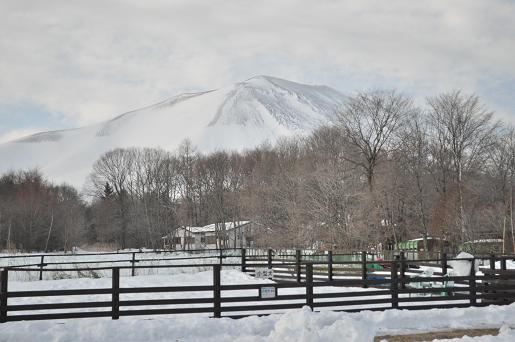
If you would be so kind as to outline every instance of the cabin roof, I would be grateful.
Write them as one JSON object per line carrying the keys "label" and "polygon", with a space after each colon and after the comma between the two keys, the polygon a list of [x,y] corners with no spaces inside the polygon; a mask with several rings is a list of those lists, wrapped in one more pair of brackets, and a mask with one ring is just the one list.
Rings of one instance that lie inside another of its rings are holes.
{"label": "cabin roof", "polygon": [[[198,233],[215,232],[217,227],[217,224],[219,228],[220,227],[224,224],[220,223],[213,223],[208,225],[200,227],[187,226],[185,227],[179,227],[180,229],[184,229],[194,234]],[[251,222],[249,221],[238,221],[234,222],[226,222],[225,225],[225,231],[230,230],[242,227],[247,225]]]}

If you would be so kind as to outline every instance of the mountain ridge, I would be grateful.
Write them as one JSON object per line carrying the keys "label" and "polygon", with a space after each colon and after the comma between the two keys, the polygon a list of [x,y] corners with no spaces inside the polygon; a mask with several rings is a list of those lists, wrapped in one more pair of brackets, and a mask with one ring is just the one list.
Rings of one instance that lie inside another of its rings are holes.
{"label": "mountain ridge", "polygon": [[0,145],[0,160],[4,161],[0,167],[0,172],[17,168],[39,167],[48,177],[69,182],[76,185],[84,181],[94,162],[101,154],[111,149],[121,147],[158,147],[173,151],[186,139],[190,139],[200,152],[210,152],[216,150],[233,150],[240,151],[253,148],[267,141],[273,143],[282,137],[308,134],[318,127],[335,121],[338,110],[344,100],[343,94],[329,87],[307,85],[269,76],[260,75],[225,87],[206,91],[183,93],[155,104],[124,113],[102,122],[83,127],[37,133]]}

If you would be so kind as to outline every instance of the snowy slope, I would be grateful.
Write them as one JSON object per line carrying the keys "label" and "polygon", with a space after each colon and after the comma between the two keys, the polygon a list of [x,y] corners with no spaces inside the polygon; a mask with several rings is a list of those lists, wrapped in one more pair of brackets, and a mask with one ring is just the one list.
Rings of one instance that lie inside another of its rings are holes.
{"label": "snowy slope", "polygon": [[334,121],[336,112],[343,100],[343,95],[335,90],[325,86],[310,86],[266,76],[259,76],[224,88],[206,92],[183,94],[151,106],[123,114],[111,120],[83,128],[40,133],[0,145],[0,172],[12,169],[38,167],[52,180],[60,182],[64,181],[78,186],[82,185],[94,162],[102,153],[117,147],[160,147],[171,151],[175,150],[184,139],[189,138],[200,151],[205,152],[216,150],[241,150],[254,147],[266,141],[273,142],[280,137],[307,134],[320,125]]}

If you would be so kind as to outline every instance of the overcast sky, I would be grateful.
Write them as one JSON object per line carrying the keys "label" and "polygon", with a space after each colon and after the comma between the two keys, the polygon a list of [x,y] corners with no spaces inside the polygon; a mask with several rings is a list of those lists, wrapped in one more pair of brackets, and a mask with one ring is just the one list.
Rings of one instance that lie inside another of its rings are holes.
{"label": "overcast sky", "polygon": [[181,92],[213,89],[263,74],[305,83],[329,85],[345,93],[367,89],[394,88],[421,99],[445,90],[460,89],[478,94],[490,108],[506,119],[515,118],[515,0],[407,1],[259,0],[185,0],[181,1],[101,0],[76,1],[68,0],[0,0],[0,141],[41,130],[66,128],[89,124],[110,118],[120,113],[163,100]]}

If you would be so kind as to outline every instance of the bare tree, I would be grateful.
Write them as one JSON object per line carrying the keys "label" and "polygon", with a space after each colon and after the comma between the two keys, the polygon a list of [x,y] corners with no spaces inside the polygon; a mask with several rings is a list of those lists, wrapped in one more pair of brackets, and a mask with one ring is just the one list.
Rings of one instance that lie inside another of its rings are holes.
{"label": "bare tree", "polygon": [[487,110],[476,95],[464,95],[459,91],[449,92],[427,99],[430,108],[429,115],[430,124],[434,141],[438,144],[437,148],[441,154],[450,156],[450,160],[455,182],[457,186],[458,198],[457,224],[463,238],[466,232],[466,222],[463,195],[463,174],[467,171],[480,169],[484,156],[493,143],[494,132],[498,129],[499,124],[493,122],[492,117],[493,113]]}
{"label": "bare tree", "polygon": [[404,121],[414,110],[413,104],[411,100],[393,91],[376,91],[372,92],[360,93],[349,98],[345,104],[343,110],[339,115],[340,121],[346,137],[349,141],[358,150],[356,155],[350,154],[346,156],[349,161],[362,168],[365,172],[368,186],[371,192],[373,188],[374,172],[381,156],[386,150],[395,148],[398,141],[396,134]]}
{"label": "bare tree", "polygon": [[114,188],[120,216],[120,227],[119,231],[121,248],[125,248],[127,244],[127,233],[129,222],[129,182],[131,173],[131,169],[134,162],[134,149],[116,149],[106,153],[97,160],[93,166],[93,170],[90,178],[98,197],[102,196],[106,182],[112,185]]}
{"label": "bare tree", "polygon": [[407,172],[404,182],[409,182],[409,186],[410,190],[405,197],[408,201],[413,199],[414,205],[415,216],[419,218],[415,224],[420,227],[420,231],[422,234],[424,246],[424,251],[428,251],[429,221],[429,215],[430,205],[432,201],[432,189],[428,178],[429,174],[428,170],[430,166],[430,152],[428,130],[427,124],[423,117],[419,113],[407,121],[403,131],[402,145],[399,157],[401,165]]}
{"label": "bare tree", "polygon": [[[498,201],[501,205],[501,218],[503,245],[502,252],[506,253],[508,249],[507,246],[511,246],[510,250],[515,247],[514,241],[513,230],[513,177],[515,161],[515,132],[512,128],[499,134],[490,150],[489,157],[490,155],[487,171],[492,178],[493,189],[495,189],[494,196],[494,200]],[[510,233],[507,232],[507,220],[509,223],[510,229]],[[511,239],[508,239],[508,235],[511,235]]]}

